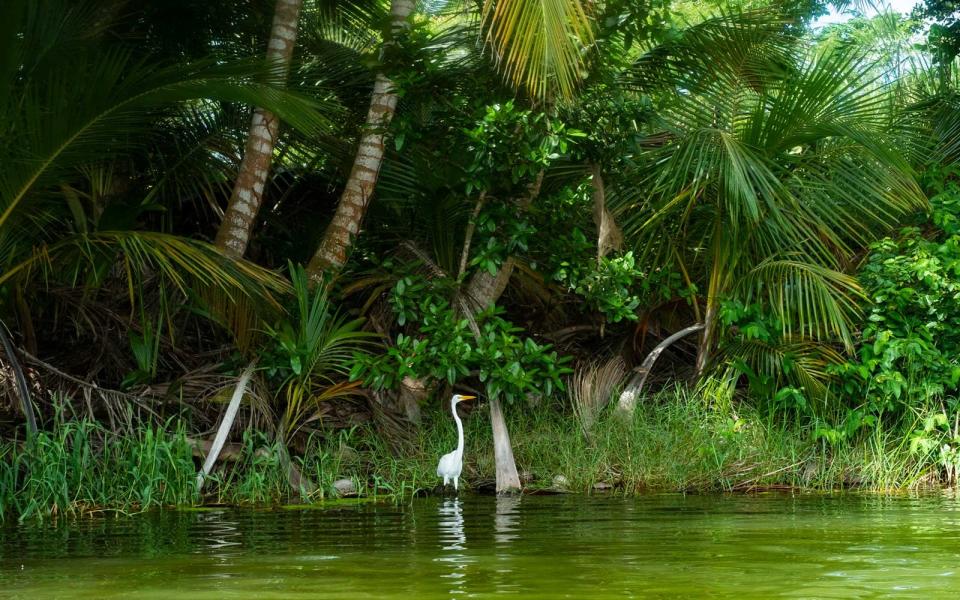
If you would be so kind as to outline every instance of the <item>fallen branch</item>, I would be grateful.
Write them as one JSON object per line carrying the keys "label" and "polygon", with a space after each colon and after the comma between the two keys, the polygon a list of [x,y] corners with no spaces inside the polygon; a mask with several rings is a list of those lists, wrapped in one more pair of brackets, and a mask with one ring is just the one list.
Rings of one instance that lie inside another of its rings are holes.
{"label": "fallen branch", "polygon": [[201,490],[205,479],[209,474],[217,459],[235,419],[240,403],[253,372],[255,363],[250,364],[240,377],[229,404],[226,410],[211,447],[200,473],[197,477],[197,491]]}

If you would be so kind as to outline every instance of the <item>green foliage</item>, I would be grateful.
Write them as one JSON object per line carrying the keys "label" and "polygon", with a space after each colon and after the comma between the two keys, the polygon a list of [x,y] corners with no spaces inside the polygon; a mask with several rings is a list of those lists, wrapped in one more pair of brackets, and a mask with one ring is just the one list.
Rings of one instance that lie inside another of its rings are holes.
{"label": "green foliage", "polygon": [[488,203],[478,216],[476,223],[474,253],[469,264],[494,275],[502,264],[509,256],[525,253],[529,250],[530,241],[536,230],[525,217],[516,215],[516,208],[504,203]]}
{"label": "green foliage", "polygon": [[631,161],[639,154],[646,130],[657,117],[651,97],[628,92],[621,87],[603,83],[596,83],[586,88],[575,103],[563,107],[562,116],[566,123],[577,130],[585,132],[585,137],[578,141],[575,154],[607,168],[629,168]]}
{"label": "green foliage", "polygon": [[512,100],[507,102],[488,106],[484,115],[475,127],[465,132],[469,141],[467,149],[474,159],[467,169],[466,191],[468,195],[474,191],[511,192],[524,191],[524,187],[531,184],[543,170],[567,151],[572,139],[583,136],[582,132],[568,129],[562,122],[543,113],[518,108]]}
{"label": "green foliage", "polygon": [[347,320],[336,312],[328,297],[327,287],[323,285],[312,285],[303,267],[290,263],[289,267],[294,291],[293,297],[294,305],[279,321],[265,329],[268,341],[261,352],[261,362],[283,408],[281,415],[281,432],[286,436],[292,435],[306,419],[310,419],[318,408],[319,402],[348,395],[354,386],[347,385],[346,380],[354,360],[365,355],[375,335],[360,330],[363,320]]}
{"label": "green foliage", "polygon": [[12,516],[24,520],[70,516],[104,507],[116,507],[128,510],[143,510],[166,505],[191,504],[198,500],[195,487],[196,469],[182,426],[170,431],[164,428],[141,427],[132,435],[116,436],[90,421],[69,421],[58,424],[52,432],[41,432],[20,448],[14,443],[0,445],[0,521]]}
{"label": "green foliage", "polygon": [[589,218],[592,201],[592,186],[588,181],[576,185],[565,186],[540,200],[532,212],[531,221],[538,234],[537,243],[530,246],[531,266],[575,296],[583,312],[601,314],[607,323],[638,320],[643,311],[665,300],[680,298],[692,303],[695,295],[695,286],[685,286],[680,273],[668,268],[655,268],[648,272],[641,269],[634,252],[630,250],[597,258],[596,242],[589,239],[580,225]]}
{"label": "green foliage", "polygon": [[[703,25],[686,41],[650,53],[650,67],[676,86],[678,76],[696,80],[671,91],[665,114],[670,135],[643,166],[648,179],[637,178],[636,191],[616,196],[613,203],[620,212],[625,235],[643,252],[644,261],[657,266],[678,263],[706,293],[707,312],[715,311],[721,298],[761,304],[780,323],[783,336],[828,344],[838,339],[852,349],[852,327],[857,318],[858,284],[842,270],[857,248],[878,238],[905,215],[924,207],[925,201],[902,154],[894,152],[894,139],[884,132],[888,90],[868,78],[858,54],[845,50],[803,57],[791,51],[790,38],[754,15],[743,24],[729,18]],[[707,50],[699,44],[719,37],[726,41]],[[780,71],[763,62],[767,61],[785,61]],[[738,35],[727,39],[724,29],[737,27]],[[689,53],[698,47],[708,54],[696,58]],[[685,74],[674,72],[677,64],[690,67]],[[755,63],[751,48],[759,52]]]}
{"label": "green foliage", "polygon": [[[628,251],[621,256],[611,257],[602,257],[588,266],[562,261],[558,270],[554,272],[553,277],[570,291],[581,297],[591,309],[603,314],[607,321],[614,323],[624,320],[638,320],[637,310],[642,299],[633,292],[644,277],[644,273],[637,268],[633,253]],[[575,244],[586,241],[582,233],[576,228],[573,235]]]}
{"label": "green foliage", "polygon": [[802,337],[784,333],[780,320],[758,303],[747,303],[737,300],[725,300],[720,303],[719,318],[724,335],[720,343],[720,355],[723,359],[723,368],[729,373],[745,379],[747,392],[761,410],[787,418],[804,419],[833,408],[828,387],[833,381],[831,373],[843,360],[842,356],[829,344],[820,344]]}
{"label": "green foliage", "polygon": [[499,316],[502,311],[489,309],[471,318],[460,315],[446,299],[424,281],[406,277],[398,281],[390,297],[399,321],[417,324],[414,333],[397,335],[396,343],[380,356],[355,355],[350,379],[378,388],[395,388],[404,377],[422,378],[429,377],[444,380],[451,385],[467,377],[476,377],[484,385],[487,397],[514,401],[532,394],[549,396],[556,389],[563,389],[562,376],[570,372],[564,365],[569,361],[569,357],[560,357],[551,347],[520,336],[521,330]]}
{"label": "green foliage", "polygon": [[858,274],[871,301],[856,358],[836,368],[842,394],[863,414],[903,413],[908,410],[928,410],[942,399],[956,394],[960,380],[960,278],[960,189],[948,173],[950,179],[935,186],[942,190],[930,199],[933,209],[928,221],[902,229],[897,238],[886,238],[873,245]]}

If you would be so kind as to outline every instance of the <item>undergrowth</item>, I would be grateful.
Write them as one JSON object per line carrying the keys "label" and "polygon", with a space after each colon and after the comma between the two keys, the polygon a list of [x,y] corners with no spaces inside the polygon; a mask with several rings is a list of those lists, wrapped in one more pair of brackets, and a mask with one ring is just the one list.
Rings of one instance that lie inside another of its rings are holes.
{"label": "undergrowth", "polygon": [[[865,489],[886,491],[935,485],[942,480],[941,466],[932,456],[916,452],[910,427],[875,428],[857,439],[834,443],[816,435],[814,426],[766,417],[745,404],[722,400],[722,395],[688,392],[681,387],[641,401],[632,417],[623,417],[607,409],[586,432],[571,411],[543,410],[541,406],[509,406],[508,421],[518,467],[527,490],[633,494],[657,491],[716,492],[789,488],[810,490]],[[221,462],[208,479],[201,495],[195,486],[199,459],[194,456],[182,423],[143,429],[134,435],[118,436],[90,421],[66,421],[30,440],[0,443],[0,519],[42,519],[112,510],[129,512],[159,507],[206,504],[273,505],[297,501],[302,490],[292,490],[281,454],[265,435],[250,431],[243,433],[243,448],[238,459]],[[360,497],[398,499],[439,490],[435,471],[437,458],[454,447],[457,437],[448,413],[428,410],[412,449],[398,453],[369,426],[312,437],[303,455],[292,458],[301,473],[317,485],[307,499],[315,503],[337,497],[334,481],[351,478]],[[465,420],[467,443],[461,489],[487,489],[493,486],[494,461],[489,421],[482,406]]]}

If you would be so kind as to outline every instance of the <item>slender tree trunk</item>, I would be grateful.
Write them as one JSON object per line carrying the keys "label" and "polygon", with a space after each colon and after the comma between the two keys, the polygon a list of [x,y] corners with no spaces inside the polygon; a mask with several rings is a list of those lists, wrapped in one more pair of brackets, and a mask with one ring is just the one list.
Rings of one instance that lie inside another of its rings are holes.
{"label": "slender tree trunk", "polygon": [[196,482],[198,492],[202,490],[203,483],[215,464],[225,443],[233,424],[254,369],[255,363],[251,363],[243,373],[239,379],[218,429],[211,447],[200,472],[197,476]]}
{"label": "slender tree trunk", "polygon": [[714,225],[711,266],[706,299],[706,306],[703,323],[704,327],[697,355],[694,377],[694,382],[700,381],[708,365],[711,353],[716,342],[717,313],[721,296],[726,290],[731,278],[732,268],[736,261],[735,255],[729,251],[729,244],[725,242],[722,220],[718,217]]}
{"label": "slender tree trunk", "polygon": [[647,356],[636,371],[636,375],[631,380],[619,397],[618,406],[618,412],[625,414],[632,414],[635,408],[636,402],[642,390],[646,380],[654,364],[662,352],[667,348],[682,338],[690,334],[704,329],[704,324],[695,324],[679,331],[668,337],[655,347]]}
{"label": "slender tree trunk", "polygon": [[[508,430],[499,401],[491,398],[490,405],[491,424],[494,442],[496,481],[496,490],[498,494],[507,494],[519,491],[521,487]],[[492,275],[486,270],[479,271],[469,281],[466,293],[467,299],[479,312],[495,304],[506,289],[515,267],[516,260],[511,256],[506,259],[496,273]],[[544,176],[542,170],[528,189],[527,195],[518,202],[521,211],[525,211],[539,194]]]}
{"label": "slender tree trunk", "polygon": [[499,400],[490,399],[490,412],[494,443],[496,482],[496,494],[508,494],[520,491],[521,487],[508,431]]}
{"label": "slender tree trunk", "polygon": [[[375,189],[384,156],[386,131],[395,113],[398,97],[391,80],[381,72],[377,74],[366,120],[350,174],[337,206],[334,216],[327,228],[319,246],[307,267],[307,271],[313,281],[318,281],[324,271],[331,270],[338,271],[345,265],[353,240],[358,233]],[[385,48],[393,44],[395,36],[409,28],[409,18],[415,7],[414,0],[391,0],[391,32],[384,44]]]}
{"label": "slender tree trunk", "polygon": [[486,191],[480,192],[480,194],[469,221],[467,227],[461,254],[461,258],[457,275],[457,281],[462,281],[468,265],[469,259],[469,254],[479,214],[485,204],[486,196]]}
{"label": "slender tree trunk", "polygon": [[699,381],[705,371],[709,361],[711,351],[714,341],[714,337],[713,332],[715,328],[716,312],[716,303],[708,298],[700,344],[698,348],[694,377],[694,381]]}
{"label": "slender tree trunk", "polygon": [[[258,107],[254,111],[237,179],[216,237],[216,246],[230,258],[240,258],[245,254],[260,205],[268,176],[279,129],[278,118],[269,111]],[[287,74],[296,42],[298,20],[303,0],[277,0],[266,59],[281,69],[284,79]]]}
{"label": "slender tree trunk", "polygon": [[606,206],[605,199],[605,188],[600,165],[592,162],[590,169],[592,174],[593,200],[593,219],[598,232],[597,247],[597,255],[598,263],[611,250],[620,250],[623,244],[623,236],[621,231]]}

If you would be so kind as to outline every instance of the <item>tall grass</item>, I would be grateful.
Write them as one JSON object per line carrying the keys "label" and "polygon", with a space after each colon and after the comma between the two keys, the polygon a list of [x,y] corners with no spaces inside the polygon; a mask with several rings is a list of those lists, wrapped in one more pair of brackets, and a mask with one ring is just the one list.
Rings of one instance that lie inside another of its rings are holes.
{"label": "tall grass", "polygon": [[116,437],[90,421],[68,421],[58,425],[52,432],[41,432],[25,443],[11,442],[0,446],[0,519],[16,514],[19,519],[52,517],[82,513],[107,507],[127,510],[177,504],[189,504],[197,500],[195,484],[196,469],[193,462],[192,450],[181,427],[170,434],[162,428],[146,427],[131,437]]}
{"label": "tall grass", "polygon": [[[879,427],[854,440],[832,445],[814,435],[813,424],[799,425],[797,419],[774,419],[741,402],[734,402],[727,389],[717,385],[692,392],[680,386],[644,400],[629,418],[609,410],[597,410],[587,437],[573,407],[512,405],[506,408],[516,459],[528,489],[550,488],[557,475],[563,475],[567,491],[592,492],[596,483],[607,483],[615,492],[628,495],[652,491],[747,491],[783,487],[828,490],[843,488],[890,490],[939,484],[943,471],[935,455],[912,452],[910,425]],[[38,519],[109,509],[131,511],[163,506],[207,503],[272,505],[299,499],[300,493],[290,486],[281,452],[263,433],[247,432],[239,459],[222,464],[211,474],[207,496],[199,497],[194,483],[198,466],[182,425],[144,429],[134,436],[117,437],[92,422],[64,422],[26,443],[0,443],[0,518]],[[322,501],[336,497],[335,480],[352,478],[360,496],[397,499],[438,490],[436,460],[456,445],[456,432],[446,412],[428,411],[413,450],[398,456],[371,425],[311,438],[303,455],[292,458],[302,474],[317,484],[308,501]],[[485,409],[465,419],[467,445],[462,483],[468,489],[492,484],[494,476],[492,437]]]}
{"label": "tall grass", "polygon": [[[563,475],[569,491],[589,492],[600,482],[625,495],[652,491],[747,491],[783,487],[824,490],[845,489],[893,490],[937,484],[940,466],[930,457],[911,452],[909,445],[910,428],[902,425],[879,428],[851,441],[831,445],[814,435],[814,424],[774,418],[741,402],[734,402],[726,386],[711,383],[695,392],[680,386],[646,399],[629,418],[608,410],[596,414],[587,437],[577,413],[565,413],[553,407],[507,406],[508,422],[519,471],[527,475],[529,488],[549,488],[557,475]],[[382,478],[397,477],[419,481],[422,487],[432,488],[438,483],[433,471],[436,459],[455,445],[455,432],[445,418],[435,418],[420,434],[419,453],[399,459],[386,452],[374,452],[368,468]],[[491,481],[495,475],[489,421],[480,413],[467,420],[464,478],[468,485]]]}

